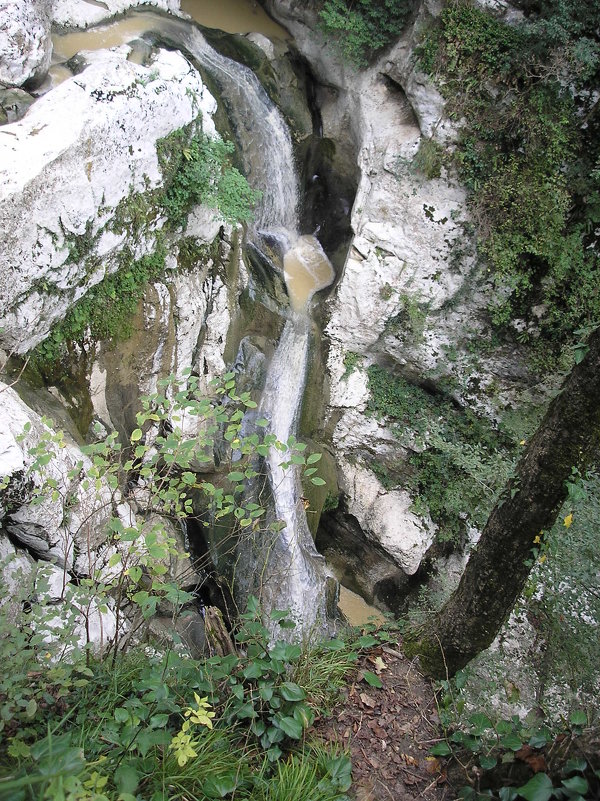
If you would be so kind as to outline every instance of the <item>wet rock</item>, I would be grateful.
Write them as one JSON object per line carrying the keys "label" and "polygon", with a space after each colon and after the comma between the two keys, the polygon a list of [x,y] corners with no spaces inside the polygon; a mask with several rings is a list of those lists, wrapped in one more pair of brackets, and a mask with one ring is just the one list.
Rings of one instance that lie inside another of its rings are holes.
{"label": "wet rock", "polygon": [[35,564],[33,558],[23,551],[18,551],[5,534],[0,533],[0,580],[3,590],[3,594],[0,600],[0,607],[9,607],[3,610],[7,615],[9,619],[15,619],[21,607],[22,588],[26,585],[34,569]]}
{"label": "wet rock", "polygon": [[[9,479],[9,485],[2,495],[9,493],[11,501],[4,510],[6,516],[2,524],[11,536],[41,558],[69,568],[73,565],[76,552],[91,552],[105,540],[105,526],[110,509],[111,493],[107,485],[100,488],[100,499],[92,487],[85,489],[79,479],[79,470],[91,464],[69,437],[46,444],[51,431],[38,415],[25,405],[13,389],[0,383],[0,418],[4,424],[0,440],[0,475]],[[22,479],[36,458],[51,453],[51,460],[33,471],[26,482]],[[52,489],[46,485],[55,481],[63,493],[59,499],[52,500]],[[13,479],[22,487],[22,492],[10,495]],[[69,498],[68,514],[60,498]]]}
{"label": "wet rock", "polygon": [[50,36],[52,4],[52,0],[5,0],[0,8],[0,84],[7,86],[22,86],[27,83],[34,84],[42,80],[49,67],[52,50],[52,44]]}
{"label": "wet rock", "polygon": [[185,609],[173,620],[172,616],[159,616],[151,620],[149,626],[149,633],[152,640],[157,642],[159,646],[182,647],[193,658],[200,658],[207,654],[207,650],[204,621],[202,616],[196,609]]}
{"label": "wet rock", "polygon": [[355,517],[366,537],[377,543],[407,575],[413,575],[418,569],[422,559],[433,541],[434,527],[430,521],[424,521],[410,511],[411,499],[408,493],[402,490],[386,491],[373,473],[369,470],[359,465],[342,462],[340,466],[340,488],[345,495],[348,512]]}
{"label": "wet rock", "polygon": [[15,88],[0,90],[0,113],[3,112],[5,117],[4,122],[13,122],[22,118],[26,113],[31,105],[35,102],[35,98],[23,90]]}
{"label": "wet rock", "polygon": [[340,508],[334,512],[327,513],[322,519],[317,536],[316,543],[319,550],[324,556],[341,584],[356,593],[370,604],[375,604],[383,610],[398,613],[404,612],[410,581],[405,572],[394,563],[384,551],[366,537],[356,519]]}

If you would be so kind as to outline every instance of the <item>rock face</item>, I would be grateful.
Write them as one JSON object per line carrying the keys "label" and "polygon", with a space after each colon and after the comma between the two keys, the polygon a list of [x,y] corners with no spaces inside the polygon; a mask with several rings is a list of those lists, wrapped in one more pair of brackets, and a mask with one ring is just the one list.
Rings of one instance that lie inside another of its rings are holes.
{"label": "rock face", "polygon": [[[469,219],[465,190],[440,166],[429,177],[419,170],[417,154],[428,146],[434,153],[452,145],[458,129],[446,118],[443,97],[425,74],[419,71],[414,51],[425,25],[442,10],[437,0],[425,0],[399,41],[368,69],[357,73],[341,62],[329,40],[318,32],[316,13],[290,0],[270,0],[267,8],[293,33],[297,45],[322,85],[317,91],[323,118],[323,136],[330,137],[355,165],[359,181],[351,218],[354,235],[340,279],[327,305],[327,325],[329,400],[325,413],[325,436],[331,436],[338,463],[338,480],[342,495],[336,530],[343,528],[344,515],[359,523],[365,538],[387,553],[408,576],[416,570],[433,537],[432,521],[411,512],[411,497],[401,487],[386,489],[372,470],[389,462],[406,463],[410,455],[385,419],[377,420],[366,410],[370,397],[367,368],[374,363],[405,379],[450,396],[456,404],[473,407],[495,419],[533,383],[516,350],[507,347],[473,355],[490,330],[487,309],[492,291],[484,270],[476,263],[476,244],[468,230]],[[325,525],[332,525],[333,512],[325,518]]]}
{"label": "rock face", "polygon": [[34,83],[42,79],[49,67],[52,51],[52,44],[50,36],[52,5],[52,0],[4,0],[0,9],[0,84],[7,86],[21,86],[27,82]]}
{"label": "rock face", "polygon": [[[127,62],[128,46],[111,51],[101,51],[88,56],[89,67],[40,99],[23,120],[4,127],[0,147],[1,178],[0,221],[3,268],[0,280],[0,323],[3,348],[22,354],[44,338],[51,327],[88,289],[118,267],[118,258],[124,247],[133,245],[136,258],[155,249],[154,234],[165,222],[157,218],[136,243],[132,243],[124,226],[118,224],[118,211],[135,192],[148,192],[162,184],[156,149],[157,140],[201,115],[205,132],[215,135],[211,117],[216,105],[197,73],[179,53],[157,50],[149,67]],[[214,236],[215,226],[212,220],[204,233]]]}
{"label": "rock face", "polygon": [[[134,0],[105,0],[101,3],[82,2],[78,0],[53,0],[53,19],[55,24],[66,27],[86,28],[122,13],[141,4]],[[177,13],[180,9],[180,0],[145,0],[144,5],[149,5],[162,10]]]}

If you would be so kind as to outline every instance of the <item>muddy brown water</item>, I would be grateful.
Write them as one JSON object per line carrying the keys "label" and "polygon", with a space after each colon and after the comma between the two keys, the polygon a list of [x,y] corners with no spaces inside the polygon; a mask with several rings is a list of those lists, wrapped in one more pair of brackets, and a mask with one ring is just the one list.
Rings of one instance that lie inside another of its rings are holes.
{"label": "muddy brown water", "polygon": [[[62,65],[80,51],[105,49],[122,45],[142,36],[147,31],[160,29],[161,18],[151,13],[136,13],[130,16],[86,29],[53,35],[53,66],[49,69],[50,85],[53,88],[71,76],[70,71]],[[269,17],[263,9],[253,0],[221,0],[217,3],[212,0],[183,0],[181,4],[182,11],[188,14],[201,25],[231,33],[245,34],[251,32],[257,32],[271,38],[289,39],[289,34],[285,29]]]}
{"label": "muddy brown water", "polygon": [[338,606],[348,621],[353,626],[362,626],[368,623],[381,624],[385,622],[385,617],[379,610],[369,604],[360,596],[342,585],[340,585],[340,593]]}
{"label": "muddy brown water", "polygon": [[229,33],[242,33],[257,32],[271,38],[289,38],[288,32],[281,26],[269,17],[259,4],[253,0],[220,0],[216,2],[212,0],[182,0],[181,9],[202,25],[208,27],[219,29]]}
{"label": "muddy brown water", "polygon": [[329,286],[334,279],[335,274],[331,264],[316,237],[309,235],[299,236],[291,248],[284,254],[284,276],[292,308],[296,311],[301,311],[306,308],[309,301],[314,293]]}

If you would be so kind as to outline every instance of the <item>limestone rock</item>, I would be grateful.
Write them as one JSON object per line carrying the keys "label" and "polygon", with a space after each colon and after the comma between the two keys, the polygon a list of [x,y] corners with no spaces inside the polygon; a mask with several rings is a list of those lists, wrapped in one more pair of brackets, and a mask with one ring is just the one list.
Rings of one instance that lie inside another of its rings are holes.
{"label": "limestone rock", "polygon": [[0,533],[0,584],[2,591],[0,598],[0,607],[9,606],[4,610],[8,615],[9,619],[15,619],[21,607],[21,590],[27,583],[34,569],[34,560],[27,553],[17,550],[6,536]]}
{"label": "limestone rock", "polygon": [[411,499],[407,492],[400,490],[386,491],[371,471],[357,464],[342,462],[340,466],[340,487],[347,497],[347,509],[357,520],[367,537],[376,542],[387,552],[408,576],[416,572],[425,553],[433,541],[434,530],[432,523],[423,521],[410,511]]}
{"label": "limestone rock", "polygon": [[21,89],[15,88],[0,90],[0,121],[3,114],[5,118],[3,123],[17,121],[23,117],[29,108],[35,101],[34,97]]}
{"label": "limestone rock", "polygon": [[[50,328],[88,289],[118,267],[118,258],[125,245],[132,246],[123,227],[114,224],[117,206],[134,192],[146,192],[160,185],[162,179],[156,151],[156,141],[202,114],[203,127],[210,136],[215,133],[211,115],[217,106],[196,72],[178,52],[159,51],[148,67],[127,61],[127,45],[111,51],[99,51],[88,57],[89,67],[42,97],[23,120],[4,126],[0,146],[0,238],[3,266],[0,276],[0,325],[3,348],[21,353],[43,340]],[[150,224],[134,245],[134,255],[138,258],[154,249],[154,231],[165,223],[161,217]]]}
{"label": "limestone rock", "polygon": [[[105,537],[104,527],[111,508],[111,494],[107,486],[103,486],[97,491],[92,487],[85,488],[79,480],[78,472],[91,464],[69,437],[48,439],[53,432],[37,414],[27,407],[12,388],[0,383],[0,416],[4,429],[0,437],[0,475],[9,479],[8,488],[1,494],[11,500],[3,511],[5,529],[16,539],[42,558],[70,568],[73,564],[76,551],[88,553],[97,549]],[[28,475],[27,472],[37,457],[51,454],[52,458]],[[55,482],[60,492],[59,500],[51,500],[52,489],[47,482]],[[21,492],[14,492],[13,481],[21,487]],[[37,499],[36,491],[47,485],[45,489]],[[69,498],[69,509],[60,501]]]}
{"label": "limestone rock", "polygon": [[51,22],[52,0],[5,0],[0,7],[0,84],[7,86],[21,86],[28,82],[34,83],[42,79],[49,67],[52,51],[52,44],[50,34]]}
{"label": "limestone rock", "polygon": [[[66,27],[86,28],[113,17],[139,5],[138,0],[105,0],[101,3],[81,2],[81,0],[53,0],[53,19],[55,24]],[[173,13],[180,12],[180,0],[144,0],[144,4]]]}

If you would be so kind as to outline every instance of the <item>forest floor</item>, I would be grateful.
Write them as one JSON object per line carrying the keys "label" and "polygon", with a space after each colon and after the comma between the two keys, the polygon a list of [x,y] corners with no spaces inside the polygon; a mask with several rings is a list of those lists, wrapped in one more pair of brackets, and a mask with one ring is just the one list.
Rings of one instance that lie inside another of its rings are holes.
{"label": "forest floor", "polygon": [[[423,799],[427,801],[448,801],[457,795],[449,785],[442,762],[429,754],[431,747],[441,739],[439,721],[434,693],[431,683],[420,673],[414,661],[405,657],[399,644],[380,645],[360,656],[355,673],[351,675],[330,717],[322,718],[315,723],[316,735],[349,750],[352,762],[353,787],[350,793],[359,801],[403,801],[407,799]],[[383,687],[372,686],[365,678],[365,671],[372,680],[372,674],[378,676]]]}

